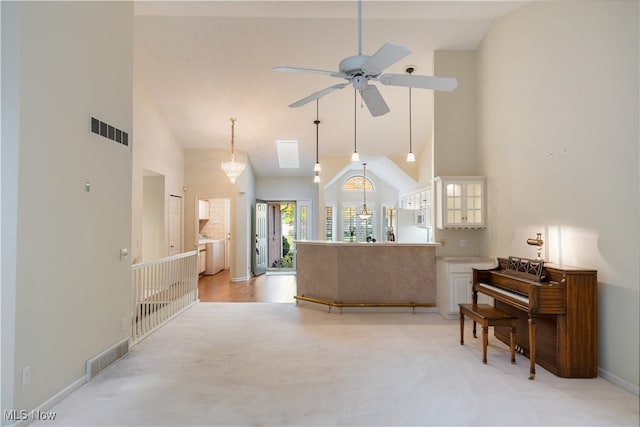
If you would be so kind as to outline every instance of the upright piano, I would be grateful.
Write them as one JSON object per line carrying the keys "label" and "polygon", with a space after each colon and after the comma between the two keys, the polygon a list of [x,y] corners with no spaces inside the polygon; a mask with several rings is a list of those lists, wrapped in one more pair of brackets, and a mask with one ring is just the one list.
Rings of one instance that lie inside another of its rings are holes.
{"label": "upright piano", "polygon": [[[488,270],[473,269],[473,302],[477,304],[478,292],[492,297],[496,308],[518,318],[516,342],[517,349],[530,358],[530,379],[534,379],[536,363],[558,376],[576,378],[592,378],[597,376],[597,271],[593,270],[554,264],[523,258],[498,258],[498,267]],[[509,343],[509,328],[495,327],[495,336],[505,343]]]}

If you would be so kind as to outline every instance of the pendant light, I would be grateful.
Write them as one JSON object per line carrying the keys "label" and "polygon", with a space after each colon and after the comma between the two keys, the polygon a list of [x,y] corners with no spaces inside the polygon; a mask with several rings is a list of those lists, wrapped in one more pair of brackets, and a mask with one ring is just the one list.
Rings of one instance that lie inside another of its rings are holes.
{"label": "pendant light", "polygon": [[351,161],[353,162],[357,162],[361,159],[359,159],[359,155],[357,151],[357,147],[356,143],[357,139],[357,92],[358,91],[354,90],[354,150],[351,157]]}
{"label": "pendant light", "polygon": [[365,220],[370,218],[372,215],[369,211],[367,207],[366,200],[366,167],[367,163],[363,163],[363,204],[361,208],[360,212],[358,215],[361,219]]}
{"label": "pendant light", "polygon": [[[412,150],[412,107],[411,88],[409,85],[409,151],[406,160],[408,162],[415,162],[415,156]],[[404,70],[410,75],[411,75],[415,69],[411,65]]]}
{"label": "pendant light", "polygon": [[320,178],[319,174],[321,170],[321,166],[319,162],[319,123],[320,125],[319,116],[319,101],[320,100],[316,99],[316,120],[313,122],[316,126],[316,162],[314,166],[314,173],[315,171],[314,179],[314,183],[320,183]]}
{"label": "pendant light", "polygon": [[221,167],[225,174],[229,179],[232,184],[235,184],[237,177],[242,174],[245,168],[245,164],[241,162],[236,162],[234,155],[234,127],[236,119],[234,118],[230,118],[231,123],[231,162],[222,162]]}

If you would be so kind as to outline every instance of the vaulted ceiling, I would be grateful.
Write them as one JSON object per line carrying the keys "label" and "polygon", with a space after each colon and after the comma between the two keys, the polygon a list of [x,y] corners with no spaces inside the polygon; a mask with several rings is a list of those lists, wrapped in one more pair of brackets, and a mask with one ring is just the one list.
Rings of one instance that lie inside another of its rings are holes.
{"label": "vaulted ceiling", "polygon": [[[135,6],[134,45],[134,72],[136,83],[156,106],[179,143],[187,149],[230,149],[231,130],[229,118],[236,117],[235,149],[248,152],[256,176],[311,176],[316,153],[316,102],[294,109],[288,105],[314,92],[345,80],[325,75],[272,71],[273,66],[290,66],[337,71],[340,60],[358,53],[357,3],[353,1],[239,1],[136,1]],[[439,49],[477,49],[493,19],[527,3],[522,1],[399,1],[365,0],[362,5],[362,53],[371,55],[386,42],[398,43],[412,52],[384,72],[403,73],[407,65],[417,68],[414,74],[433,75],[433,51]],[[354,143],[354,118],[357,122],[357,144],[360,155],[405,157],[409,146],[409,97],[407,88],[378,85],[391,111],[381,117],[372,117],[350,86],[319,99],[319,156],[350,156]],[[412,139],[414,152],[418,153],[431,136],[433,91],[412,89]],[[300,169],[280,169],[277,162],[275,140],[299,140]]]}

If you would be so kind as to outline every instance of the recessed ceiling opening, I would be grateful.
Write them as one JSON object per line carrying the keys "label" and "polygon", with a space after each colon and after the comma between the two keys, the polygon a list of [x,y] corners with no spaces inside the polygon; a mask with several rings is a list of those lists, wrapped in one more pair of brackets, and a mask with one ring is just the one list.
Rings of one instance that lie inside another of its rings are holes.
{"label": "recessed ceiling opening", "polygon": [[276,140],[276,149],[280,168],[299,168],[299,163],[298,140]]}

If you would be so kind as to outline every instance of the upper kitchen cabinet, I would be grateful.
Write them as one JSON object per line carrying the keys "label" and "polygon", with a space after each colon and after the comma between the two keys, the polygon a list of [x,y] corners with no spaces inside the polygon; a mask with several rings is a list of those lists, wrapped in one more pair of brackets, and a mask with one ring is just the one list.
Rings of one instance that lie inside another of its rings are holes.
{"label": "upper kitchen cabinet", "polygon": [[208,220],[209,218],[209,213],[210,211],[209,206],[209,202],[206,200],[200,200],[198,201],[199,209],[199,213],[198,218],[201,220]]}
{"label": "upper kitchen cabinet", "polygon": [[410,193],[404,194],[400,196],[400,201],[399,205],[401,209],[426,209],[430,207],[431,203],[431,188],[423,188]]}
{"label": "upper kitchen cabinet", "polygon": [[485,206],[486,194],[486,178],[479,176],[444,176],[435,178],[436,188],[437,193],[436,198],[437,205],[436,210],[437,214],[436,223],[437,228],[442,229],[462,229],[485,228],[486,224],[486,210]]}

